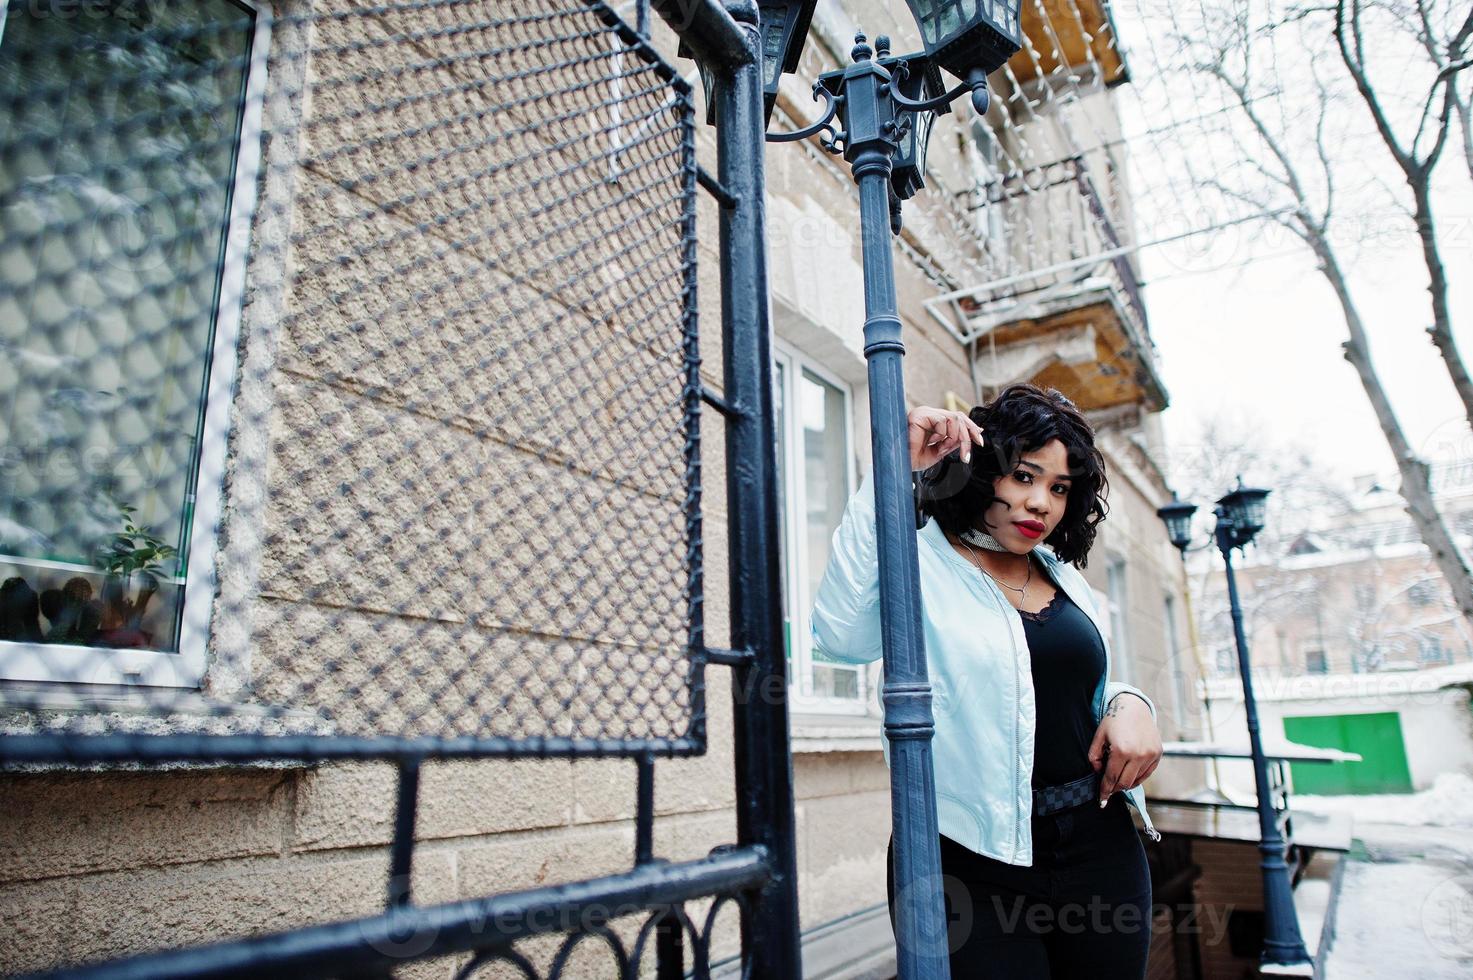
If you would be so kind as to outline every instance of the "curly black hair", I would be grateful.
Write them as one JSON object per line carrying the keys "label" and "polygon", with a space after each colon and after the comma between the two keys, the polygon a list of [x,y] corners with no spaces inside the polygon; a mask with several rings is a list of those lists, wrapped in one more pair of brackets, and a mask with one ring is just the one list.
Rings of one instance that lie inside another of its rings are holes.
{"label": "curly black hair", "polygon": [[1060,560],[1084,568],[1099,524],[1107,516],[1108,483],[1103,456],[1095,446],[1093,429],[1077,406],[1059,391],[1019,382],[1006,388],[991,403],[971,409],[969,418],[984,429],[985,446],[972,451],[970,464],[963,464],[955,451],[926,472],[917,483],[918,505],[923,515],[935,518],[943,530],[956,534],[975,526],[995,499],[995,480],[1011,472],[1024,454],[1037,450],[1056,437],[1065,445],[1071,481],[1064,517],[1045,541]]}

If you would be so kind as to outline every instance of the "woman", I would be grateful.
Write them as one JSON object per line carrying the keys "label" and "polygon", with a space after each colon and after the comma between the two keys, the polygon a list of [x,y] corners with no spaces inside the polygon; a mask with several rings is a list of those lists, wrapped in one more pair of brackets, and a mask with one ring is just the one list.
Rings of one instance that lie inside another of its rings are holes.
{"label": "woman", "polygon": [[[1019,383],[969,414],[919,407],[909,414],[911,469],[923,472],[916,495],[924,525],[917,533],[925,649],[933,692],[933,755],[952,978],[1143,978],[1150,938],[1151,890],[1144,850],[1125,803],[1134,803],[1154,839],[1140,786],[1156,767],[1162,750],[1152,702],[1138,689],[1108,679],[1110,653],[1090,589],[1080,572],[1105,513],[1106,475],[1092,429],[1078,409],[1059,392]],[[881,656],[873,484],[867,479],[847,505],[813,609],[813,635],[818,650],[841,661],[868,662]],[[889,881],[892,926],[895,909],[892,835]]]}

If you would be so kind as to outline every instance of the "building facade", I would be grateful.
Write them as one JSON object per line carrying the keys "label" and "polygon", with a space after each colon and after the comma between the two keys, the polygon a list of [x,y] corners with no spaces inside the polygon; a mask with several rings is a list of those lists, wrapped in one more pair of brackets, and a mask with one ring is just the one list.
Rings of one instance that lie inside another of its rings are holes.
{"label": "building facade", "polygon": [[[262,727],[249,704],[334,703],[333,731],[508,725],[507,732],[661,733],[691,707],[646,648],[675,631],[666,588],[684,527],[676,467],[646,462],[680,417],[646,418],[643,404],[676,405],[681,378],[663,372],[689,246],[705,311],[720,297],[715,202],[699,197],[692,240],[637,206],[671,179],[657,87],[625,116],[585,108],[626,103],[648,79],[630,67],[589,83],[575,58],[543,71],[538,43],[513,36],[492,57],[467,55],[509,21],[496,3],[405,8],[328,4],[308,18],[285,5],[219,0],[223,13],[142,5],[98,22],[11,11],[0,52],[6,83],[44,109],[66,99],[103,132],[126,117],[85,100],[89,72],[136,72],[141,89],[176,72],[242,113],[223,117],[165,85],[150,111],[176,121],[164,147],[115,144],[112,171],[169,201],[175,169],[193,179],[194,212],[166,217],[194,277],[178,289],[154,277],[182,260],[105,234],[129,221],[85,210],[116,187],[86,185],[88,146],[0,159],[8,295],[32,297],[10,324],[9,439],[55,457],[58,431],[81,458],[109,440],[118,451],[60,482],[7,455],[4,575],[37,594],[37,636],[7,621],[5,684],[42,708],[6,718],[14,732],[97,716],[184,731]],[[993,79],[993,108],[978,118],[963,101],[933,129],[926,188],[908,205],[894,251],[910,403],[967,407],[1020,380],[1058,387],[1095,421],[1111,477],[1110,510],[1085,573],[1108,616],[1119,671],[1156,700],[1167,740],[1201,728],[1181,563],[1154,511],[1168,500],[1159,414],[1167,405],[1130,245],[1131,203],[1113,94],[1130,76],[1106,6],[1088,0],[1049,1],[1024,11],[1028,45]],[[395,772],[387,764],[340,762],[316,765],[9,773],[0,785],[7,817],[0,895],[15,924],[0,943],[4,970],[31,970],[297,927],[376,911],[389,870]],[[880,668],[827,663],[809,642],[808,612],[842,508],[870,465],[855,185],[843,164],[810,142],[769,148],[766,159],[787,649],[804,955],[811,976],[884,976],[894,963],[884,896],[890,786],[880,746]],[[412,885],[418,903],[445,902],[627,868],[635,846],[633,762],[530,759],[425,763]],[[654,852],[671,860],[703,855],[736,833],[730,675],[710,669],[704,694],[708,752],[659,764]],[[920,48],[903,3],[823,0],[797,75],[784,80],[771,127],[787,129],[813,119],[812,78],[847,62],[855,31],[892,32],[895,51]],[[725,457],[718,434],[700,441],[706,644],[728,647]],[[156,576],[130,596],[85,558],[84,527],[113,531],[137,520],[125,557]],[[20,46],[54,51],[81,40],[115,59],[46,75]],[[1182,797],[1202,785],[1201,763],[1167,761],[1146,789]],[[72,391],[118,394],[148,377],[147,411],[101,409]],[[720,331],[700,331],[700,383],[721,391]],[[698,74],[656,18],[651,42],[693,85],[701,118]],[[586,563],[579,590],[559,593],[537,562]],[[179,50],[136,50],[130,39],[141,24],[166,25]],[[139,691],[164,686],[193,694],[159,721]],[[579,4],[548,1],[514,31],[575,17]],[[305,735],[325,729],[321,716],[274,713],[268,723]],[[713,957],[736,951],[735,910],[726,908]],[[611,563],[608,540],[644,542],[644,559]],[[699,128],[694,159],[714,171],[712,133]],[[406,966],[401,975],[447,976],[460,962]],[[558,235],[593,219],[608,233],[567,242]],[[602,151],[585,157],[572,147],[592,130]],[[82,651],[57,672],[54,643]],[[50,117],[6,121],[45,134]],[[592,955],[569,974],[602,975]],[[600,166],[600,180],[559,184]]]}

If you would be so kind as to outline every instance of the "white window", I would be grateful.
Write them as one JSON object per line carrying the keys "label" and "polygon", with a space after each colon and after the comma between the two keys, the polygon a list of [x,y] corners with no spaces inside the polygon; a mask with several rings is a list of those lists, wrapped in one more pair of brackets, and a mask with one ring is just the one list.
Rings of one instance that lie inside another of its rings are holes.
{"label": "white window", "polygon": [[828,562],[832,537],[855,483],[850,394],[848,387],[794,351],[779,346],[775,359],[776,402],[778,409],[779,467],[783,496],[783,533],[784,617],[792,703],[797,709],[862,714],[866,708],[866,671],[863,666],[834,662],[813,647],[810,630],[811,604]]}
{"label": "white window", "polygon": [[1229,647],[1221,647],[1216,650],[1215,657],[1216,668],[1219,675],[1225,677],[1235,675],[1238,669],[1238,660],[1235,648]]}
{"label": "white window", "polygon": [[1132,683],[1133,668],[1127,625],[1127,564],[1123,558],[1111,555],[1107,568],[1107,592],[1108,626],[1114,663],[1113,672],[1117,680]]}
{"label": "white window", "polygon": [[243,282],[248,219],[254,204],[269,18],[263,10],[232,0],[193,0],[189,5],[119,2],[105,5],[0,4],[0,350],[0,663],[0,679],[195,686],[203,675],[216,531]]}
{"label": "white window", "polygon": [[1171,679],[1172,714],[1179,729],[1184,725],[1190,713],[1191,698],[1189,665],[1187,661],[1191,651],[1182,650],[1179,642],[1176,603],[1174,594],[1166,593],[1163,598],[1163,614],[1165,622],[1165,641]]}

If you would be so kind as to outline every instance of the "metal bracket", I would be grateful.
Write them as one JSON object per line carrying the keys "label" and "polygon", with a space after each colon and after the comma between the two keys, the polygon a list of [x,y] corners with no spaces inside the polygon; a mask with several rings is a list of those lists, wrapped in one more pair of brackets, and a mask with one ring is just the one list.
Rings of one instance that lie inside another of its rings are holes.
{"label": "metal bracket", "polygon": [[844,97],[831,92],[820,83],[814,83],[813,92],[815,101],[821,96],[826,100],[825,110],[821,117],[811,125],[792,132],[766,134],[766,141],[772,143],[796,142],[821,133],[827,133],[827,138],[820,136],[820,143],[828,152],[836,154],[842,152],[841,143],[846,135],[838,131],[831,124],[843,101]]}

